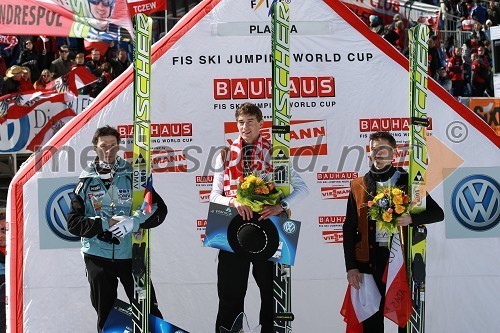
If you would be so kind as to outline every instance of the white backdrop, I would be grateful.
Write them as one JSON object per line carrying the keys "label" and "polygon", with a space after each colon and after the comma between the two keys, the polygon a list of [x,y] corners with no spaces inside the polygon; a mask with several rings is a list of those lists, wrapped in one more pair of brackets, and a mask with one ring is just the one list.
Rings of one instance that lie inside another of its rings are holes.
{"label": "white backdrop", "polygon": [[[158,133],[154,138],[157,151],[153,159],[155,187],[169,206],[168,218],[152,235],[152,274],[161,309],[166,319],[193,333],[213,332],[217,309],[215,249],[201,247],[207,213],[212,159],[215,148],[237,137],[232,125],[236,105],[249,100],[262,105],[266,120],[270,119],[270,98],[259,90],[259,84],[271,77],[268,1],[236,0],[206,0],[185,16],[166,37],[154,46],[152,85],[152,121]],[[397,138],[404,156],[407,129],[408,91],[407,61],[385,41],[373,33],[341,3],[335,0],[308,0],[291,3],[292,39],[291,75],[293,84],[292,113],[292,147],[296,147],[294,162],[311,190],[309,197],[292,209],[294,218],[303,221],[293,278],[293,309],[296,319],[293,325],[295,332],[343,332],[345,327],[339,312],[346,288],[341,229],[350,178],[364,174],[368,167],[365,151],[369,132],[381,129],[391,130]],[[499,140],[488,126],[434,83],[429,82],[428,110],[433,122],[429,146],[432,167],[429,174],[433,197],[446,209],[446,222],[429,226],[427,288],[428,332],[495,332],[500,325],[500,317],[485,309],[497,309],[500,279],[499,253],[498,190],[500,158],[498,152]],[[13,181],[10,192],[9,283],[10,323],[13,332],[92,332],[95,328],[95,314],[89,300],[89,289],[78,244],[66,231],[63,213],[67,208],[71,186],[76,183],[86,155],[92,156],[90,141],[95,128],[108,124],[119,127],[124,135],[132,121],[132,72],[130,68],[123,76],[116,80],[81,114],[64,127],[49,143],[59,150],[54,157],[48,149],[23,167]],[[463,178],[477,173],[486,174],[494,181],[480,183],[494,192],[491,208],[483,223],[492,225],[485,231],[473,231],[462,227],[448,207],[454,207],[451,192]],[[251,325],[257,326],[259,295],[252,277],[245,305]],[[131,149],[127,138],[122,141],[126,151]],[[388,324],[387,332],[395,332],[394,325]],[[232,90],[224,89],[230,81]],[[242,55],[244,62],[235,64]]]}

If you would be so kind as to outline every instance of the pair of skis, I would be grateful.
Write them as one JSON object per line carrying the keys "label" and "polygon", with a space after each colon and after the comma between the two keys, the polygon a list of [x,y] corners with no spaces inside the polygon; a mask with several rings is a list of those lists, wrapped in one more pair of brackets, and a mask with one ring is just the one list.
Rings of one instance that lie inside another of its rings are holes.
{"label": "pair of skis", "polygon": [[[426,194],[425,185],[427,164],[426,129],[429,125],[426,108],[426,102],[428,83],[428,47],[429,31],[428,27],[420,24],[409,30],[409,61],[410,65],[409,72],[410,77],[409,96],[410,125],[409,138],[409,182],[408,187],[411,198],[415,205],[412,209],[412,213],[418,213],[426,209]],[[405,242],[407,258],[406,262],[409,285],[412,296],[412,313],[406,328],[407,333],[423,333],[425,329],[425,285],[426,239],[427,231],[425,225],[414,227],[409,227]]]}
{"label": "pair of skis", "polygon": [[[274,173],[274,181],[276,188],[281,190],[286,198],[290,193],[290,117],[289,102],[290,96],[289,92],[290,48],[290,10],[286,2],[276,1],[271,5],[272,25],[272,53],[273,57],[272,68],[272,80],[273,84],[272,97],[272,161]],[[274,333],[292,333],[291,322],[294,318],[291,309],[291,266],[275,262],[273,284],[274,314]]]}
{"label": "pair of skis", "polygon": [[[134,83],[134,88],[133,145],[132,208],[140,211],[144,201],[144,194],[151,171],[150,158],[151,151],[150,138],[150,122],[151,104],[150,95],[151,83],[150,79],[151,71],[152,19],[144,14],[135,14],[135,30]],[[132,302],[133,333],[150,333],[149,321],[151,293],[150,270],[149,230],[141,229],[132,235],[132,271],[134,283],[134,298]]]}

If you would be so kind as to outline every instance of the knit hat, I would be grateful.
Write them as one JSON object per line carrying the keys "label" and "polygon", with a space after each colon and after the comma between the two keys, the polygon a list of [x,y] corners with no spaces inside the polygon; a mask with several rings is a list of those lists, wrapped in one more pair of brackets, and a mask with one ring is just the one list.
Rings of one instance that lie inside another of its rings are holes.
{"label": "knit hat", "polygon": [[369,17],[369,21],[373,23],[377,22],[378,21],[378,17],[375,15],[370,15]]}

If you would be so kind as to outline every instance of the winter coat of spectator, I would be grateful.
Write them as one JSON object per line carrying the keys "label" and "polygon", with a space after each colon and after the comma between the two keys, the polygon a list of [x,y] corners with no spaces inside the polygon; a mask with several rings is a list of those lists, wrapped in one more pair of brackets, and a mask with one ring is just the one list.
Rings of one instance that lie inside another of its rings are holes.
{"label": "winter coat of spectator", "polygon": [[395,32],[399,37],[395,42],[396,47],[399,51],[403,51],[406,47],[407,46],[406,39],[407,41],[406,35],[407,35],[405,30],[404,23],[402,20],[395,22]]}
{"label": "winter coat of spectator", "polygon": [[4,95],[19,92],[20,90],[20,83],[22,76],[22,72],[23,70],[21,66],[14,65],[7,70],[6,75],[2,89],[2,94],[0,95]]}
{"label": "winter coat of spectator", "polygon": [[1,78],[5,77],[7,69],[6,61],[5,61],[4,57],[0,55],[0,76]]}
{"label": "winter coat of spectator", "polygon": [[69,49],[67,45],[61,45],[59,49],[59,51],[60,57],[52,62],[50,67],[50,71],[54,74],[53,76],[54,78],[58,78],[68,73],[71,69],[74,62],[70,59],[69,58]]}
{"label": "winter coat of spectator", "polygon": [[477,53],[473,53],[471,56],[472,62],[471,68],[472,78],[471,76],[472,96],[475,97],[483,97],[486,89],[488,85],[490,74],[490,67],[481,60],[483,59],[479,59]]}
{"label": "winter coat of spectator", "polygon": [[452,81],[453,92],[453,96],[457,97],[459,96],[463,96],[465,82],[464,79],[464,63],[462,57],[462,48],[459,47],[455,47],[454,54],[449,60],[447,66],[447,71],[449,76]]}
{"label": "winter coat of spectator", "polygon": [[107,62],[102,64],[100,68],[101,74],[98,79],[94,86],[90,95],[90,96],[95,98],[111,81],[112,80],[111,71],[111,65]]}
{"label": "winter coat of spectator", "polygon": [[441,67],[437,72],[438,73],[437,78],[437,82],[446,90],[450,93],[451,93],[452,86],[452,82],[449,77],[445,67]]}
{"label": "winter coat of spectator", "polygon": [[399,38],[399,36],[394,30],[391,25],[386,25],[384,29],[384,32],[382,36],[385,39],[391,44],[394,46],[396,46],[396,42]]}
{"label": "winter coat of spectator", "polygon": [[492,26],[495,26],[500,24],[500,7],[497,6],[493,0],[490,0],[489,3],[487,10],[488,18],[492,22]]}
{"label": "winter coat of spectator", "polygon": [[462,0],[461,2],[457,4],[457,11],[459,18],[460,16],[460,21],[462,21],[468,18],[469,18],[469,9],[468,7],[467,0]]}
{"label": "winter coat of spectator", "polygon": [[44,69],[41,74],[38,80],[33,84],[33,88],[36,90],[44,90],[46,89],[46,85],[51,81],[52,77],[52,76],[49,70],[48,69]]}
{"label": "winter coat of spectator", "polygon": [[380,35],[382,35],[384,31],[384,27],[378,16],[374,15],[370,15],[369,18],[370,25],[369,23],[369,25],[371,30],[376,33]]}
{"label": "winter coat of spectator", "polygon": [[471,12],[471,17],[477,21],[481,24],[485,24],[486,20],[488,19],[488,15],[487,10],[480,2],[478,2],[472,7]]}
{"label": "winter coat of spectator", "polygon": [[39,67],[39,57],[38,53],[34,47],[33,43],[31,39],[27,39],[24,43],[25,48],[21,54],[18,62],[20,66],[27,67],[30,69],[31,75],[30,79],[35,82],[39,77],[41,71]]}
{"label": "winter coat of spectator", "polygon": [[126,53],[125,49],[121,48],[118,53],[118,54],[117,58],[111,59],[113,60],[109,63],[111,64],[111,69],[112,77],[115,78],[119,76],[121,74],[129,67],[131,63],[128,59],[127,53]]}
{"label": "winter coat of spectator", "polygon": [[436,36],[432,36],[429,40],[428,50],[429,62],[429,73],[431,77],[436,78],[438,69],[442,67],[441,63],[438,49],[436,45],[437,38]]}
{"label": "winter coat of spectator", "polygon": [[95,75],[97,77],[99,77],[101,73],[101,64],[102,66],[100,51],[96,49],[92,49],[91,54],[91,59],[84,64],[90,69],[91,73]]}
{"label": "winter coat of spectator", "polygon": [[30,70],[28,67],[22,67],[22,74],[20,82],[20,92],[31,91],[33,90],[33,84],[30,78],[31,75]]}

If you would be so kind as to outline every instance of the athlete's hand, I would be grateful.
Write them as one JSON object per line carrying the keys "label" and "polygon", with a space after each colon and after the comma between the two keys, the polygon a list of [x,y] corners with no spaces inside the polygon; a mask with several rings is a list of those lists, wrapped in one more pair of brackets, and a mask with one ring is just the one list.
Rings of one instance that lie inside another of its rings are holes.
{"label": "athlete's hand", "polygon": [[352,269],[347,272],[347,279],[350,285],[356,289],[360,289],[360,285],[359,285],[362,281],[362,276],[358,269]]}
{"label": "athlete's hand", "polygon": [[258,220],[263,220],[269,218],[269,217],[279,215],[283,210],[283,209],[280,204],[275,204],[277,205],[267,205],[263,208],[264,209],[258,213],[261,215]]}
{"label": "athlete's hand", "polygon": [[234,198],[231,202],[236,209],[237,209],[239,214],[243,217],[243,220],[249,220],[253,217],[253,213],[250,207],[242,204],[240,203],[235,199]]}
{"label": "athlete's hand", "polygon": [[108,230],[116,237],[120,237],[122,238],[133,231],[134,223],[134,222],[133,218],[124,216],[113,216],[114,217],[111,219],[117,220],[117,219],[121,220]]}
{"label": "athlete's hand", "polygon": [[399,226],[407,226],[411,224],[412,222],[411,216],[409,215],[404,215],[400,217],[399,218],[397,221]]}

